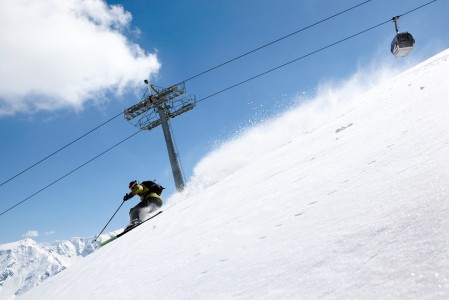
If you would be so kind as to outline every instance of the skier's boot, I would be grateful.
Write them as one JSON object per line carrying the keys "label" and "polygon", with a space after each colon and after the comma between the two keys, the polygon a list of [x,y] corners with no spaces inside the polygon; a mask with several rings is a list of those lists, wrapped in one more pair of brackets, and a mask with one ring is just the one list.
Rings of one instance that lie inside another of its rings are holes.
{"label": "skier's boot", "polygon": [[131,220],[130,224],[125,228],[124,232],[128,231],[139,224],[140,223],[138,219],[134,219],[132,220]]}

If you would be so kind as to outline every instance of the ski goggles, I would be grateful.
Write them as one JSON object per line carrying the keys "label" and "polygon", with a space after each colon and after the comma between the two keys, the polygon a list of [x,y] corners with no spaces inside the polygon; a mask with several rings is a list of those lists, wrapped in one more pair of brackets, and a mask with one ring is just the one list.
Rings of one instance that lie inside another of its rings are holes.
{"label": "ski goggles", "polygon": [[132,191],[134,189],[138,186],[139,182],[136,180],[131,182],[130,181],[129,187]]}

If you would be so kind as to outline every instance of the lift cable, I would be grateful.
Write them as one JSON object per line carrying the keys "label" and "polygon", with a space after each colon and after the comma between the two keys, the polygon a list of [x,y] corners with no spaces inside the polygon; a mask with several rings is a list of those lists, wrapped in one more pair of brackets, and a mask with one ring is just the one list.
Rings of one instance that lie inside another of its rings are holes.
{"label": "lift cable", "polygon": [[[397,16],[401,17],[405,15],[409,14],[424,7],[433,3],[437,1],[438,0],[435,0],[428,2],[420,6],[406,12]],[[390,22],[392,20],[391,18]]]}
{"label": "lift cable", "polygon": [[[319,21],[275,40],[252,50],[229,60],[216,66],[206,70],[183,81],[185,82],[201,76],[211,71],[219,68],[223,66],[246,56],[262,49],[287,38],[318,25],[347,12],[365,4],[373,0],[368,0],[354,6]],[[0,187],[33,168],[43,162],[85,137],[120,116],[124,112],[120,112],[120,113],[114,116],[76,139],[57,150],[35,163],[21,171],[15,175],[4,181],[0,183]]]}
{"label": "lift cable", "polygon": [[315,26],[325,22],[329,20],[352,10],[367,3],[373,0],[368,0],[354,6],[333,15],[300,29],[277,39],[268,43],[258,47],[245,53],[220,64],[216,66],[206,70],[198,74],[188,78],[182,82],[186,82],[203,75],[207,73],[237,60],[255,52],[267,47],[280,41],[290,37],[301,32],[309,29]]}
{"label": "lift cable", "polygon": [[94,128],[64,146],[52,153],[35,163],[18,173],[12,177],[11,177],[0,184],[0,187],[14,179],[24,173],[43,162],[71,145],[85,137],[96,130],[110,122],[122,114],[122,112],[113,117]]}
{"label": "lift cable", "polygon": [[[316,50],[283,64],[259,74],[247,79],[230,86],[226,88],[209,95],[196,101],[198,103],[210,98],[241,85],[265,75],[279,69],[298,61],[313,55],[317,53],[337,45],[376,28],[391,22],[392,19],[388,19],[388,20],[366,29],[347,37]],[[413,12],[438,0],[433,0],[431,1],[411,10],[404,13],[398,16],[403,16]]]}
{"label": "lift cable", "polygon": [[[1,183],[0,182],[0,187],[26,172],[45,161],[63,150],[67,148],[78,141],[102,127],[109,123],[124,113],[122,111],[114,116],[85,133],[57,150],[38,161],[30,166],[21,171],[15,175],[6,180]],[[146,92],[142,97],[141,102],[143,99],[146,95]]]}
{"label": "lift cable", "polygon": [[[348,37],[340,40],[293,60],[276,67],[264,72],[219,91],[212,94],[197,101],[197,103],[213,97],[224,92],[255,79],[262,76],[272,72],[283,67],[317,53],[355,37],[381,26],[392,21],[390,20],[383,22],[371,27],[361,31]],[[96,156],[73,170],[54,181],[38,191],[4,211],[0,213],[0,216],[11,210],[16,207],[25,202],[36,195],[50,187],[58,182],[81,168],[90,163],[109,151],[128,140],[142,131],[143,130],[139,130],[123,140],[106,150]],[[438,0],[433,0],[421,6],[411,10],[399,16],[403,16],[415,11],[425,6],[437,1]]]}
{"label": "lift cable", "polygon": [[0,213],[0,217],[1,216],[11,210],[33,197],[47,189],[73,173],[83,167],[95,160],[126,141],[133,137],[142,131],[143,130],[139,130],[121,141],[117,143],[101,153],[94,157],[89,160],[71,171],[60,177],[51,183],[34,193],[23,200],[17,203],[6,210]]}

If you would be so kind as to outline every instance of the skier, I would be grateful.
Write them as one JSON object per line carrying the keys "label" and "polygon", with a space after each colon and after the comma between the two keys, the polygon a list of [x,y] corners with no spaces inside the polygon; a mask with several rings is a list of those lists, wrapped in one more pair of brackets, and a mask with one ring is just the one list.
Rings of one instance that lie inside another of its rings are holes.
{"label": "skier", "polygon": [[162,199],[160,195],[164,188],[158,184],[152,181],[144,181],[140,183],[136,180],[134,180],[129,183],[130,193],[125,194],[123,201],[126,201],[130,199],[135,195],[139,195],[141,199],[140,203],[139,203],[131,209],[129,213],[130,219],[130,225],[127,227],[132,227],[144,221],[149,217],[151,213],[159,209],[162,205]]}

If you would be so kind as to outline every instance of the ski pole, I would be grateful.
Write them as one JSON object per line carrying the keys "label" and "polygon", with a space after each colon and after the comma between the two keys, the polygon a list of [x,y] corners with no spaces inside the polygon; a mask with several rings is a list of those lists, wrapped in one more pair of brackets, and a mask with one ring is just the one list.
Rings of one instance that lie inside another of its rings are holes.
{"label": "ski pole", "polygon": [[93,242],[97,241],[98,238],[101,234],[106,228],[111,221],[119,210],[124,203],[125,202],[124,200],[121,204],[110,219],[109,220],[102,230],[101,231],[97,236]]}

